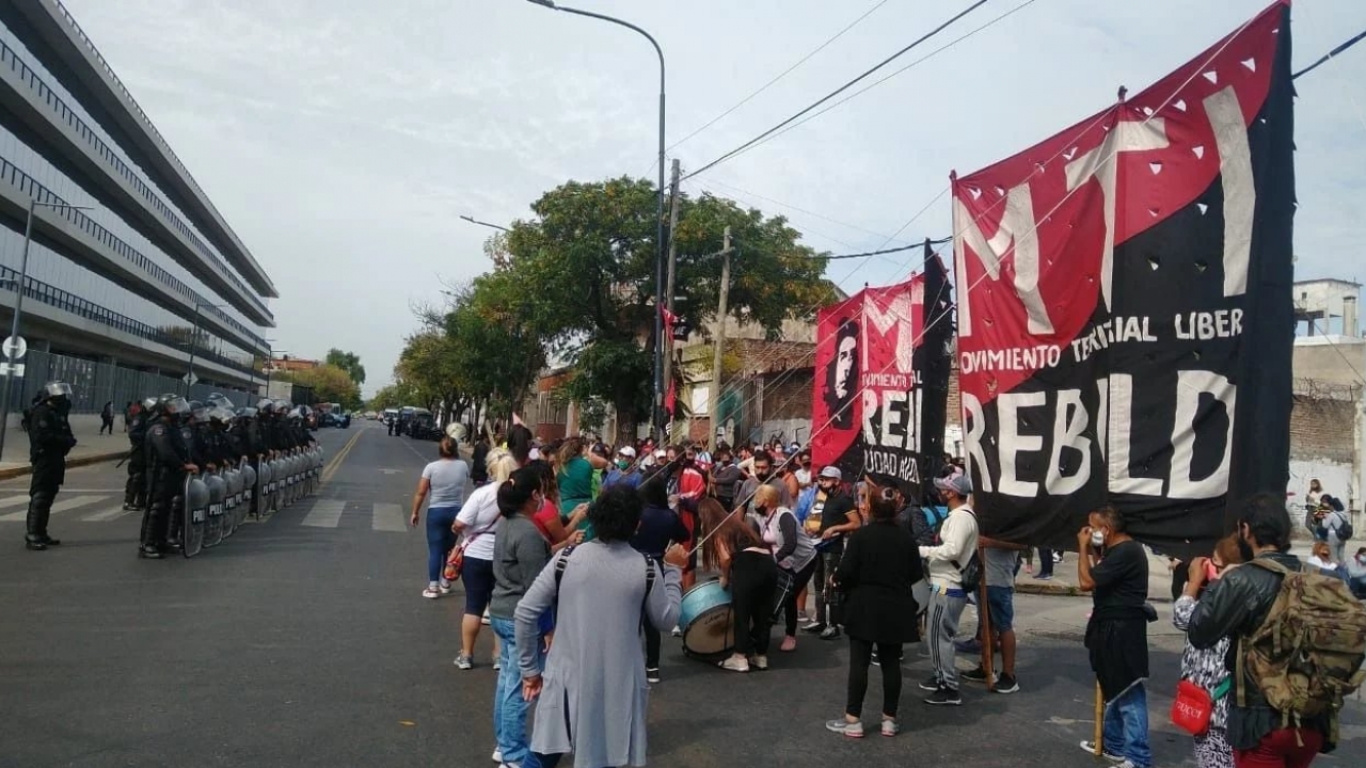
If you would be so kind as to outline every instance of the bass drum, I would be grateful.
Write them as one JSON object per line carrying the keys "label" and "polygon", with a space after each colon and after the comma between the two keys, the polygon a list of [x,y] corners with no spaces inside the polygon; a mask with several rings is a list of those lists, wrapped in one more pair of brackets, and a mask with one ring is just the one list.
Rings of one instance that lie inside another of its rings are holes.
{"label": "bass drum", "polygon": [[197,475],[188,475],[184,483],[182,497],[183,533],[182,552],[185,558],[195,557],[203,548],[207,524],[209,497],[209,490],[204,481]]}
{"label": "bass drum", "polygon": [[685,653],[698,656],[717,656],[730,652],[734,645],[733,614],[731,608],[731,595],[716,581],[709,581],[695,586],[683,596],[679,620]]}
{"label": "bass drum", "polygon": [[226,481],[218,474],[206,474],[203,479],[208,491],[207,523],[204,543],[206,547],[211,547],[221,543],[225,535],[224,528],[226,488]]}

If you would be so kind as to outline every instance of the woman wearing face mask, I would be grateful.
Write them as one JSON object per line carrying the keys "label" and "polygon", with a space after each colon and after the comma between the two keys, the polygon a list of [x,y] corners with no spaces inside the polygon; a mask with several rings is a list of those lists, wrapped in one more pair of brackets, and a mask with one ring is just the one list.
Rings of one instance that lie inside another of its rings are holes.
{"label": "woman wearing face mask", "polygon": [[[1228,696],[1231,681],[1225,662],[1232,638],[1224,637],[1213,648],[1198,650],[1187,640],[1181,663],[1181,678],[1199,686],[1210,694],[1214,704],[1207,733],[1194,738],[1194,751],[1198,768],[1234,768],[1232,750],[1227,740]],[[1218,578],[1226,569],[1243,561],[1238,544],[1239,535],[1234,534],[1217,542],[1212,558],[1195,558],[1189,566],[1190,576],[1185,589],[1174,605],[1172,621],[1175,627],[1184,633],[1208,582]]]}
{"label": "woman wearing face mask", "polygon": [[716,463],[711,469],[711,477],[714,494],[717,499],[727,511],[734,509],[735,496],[737,488],[743,476],[742,470],[734,463],[733,456],[729,449],[723,448],[716,453]]}
{"label": "woman wearing face mask", "polygon": [[784,652],[795,651],[798,620],[798,596],[805,588],[815,568],[816,552],[812,540],[801,531],[797,519],[790,509],[781,505],[781,492],[772,485],[760,485],[754,494],[754,515],[763,539],[769,546],[780,569],[790,576],[791,586],[781,597],[785,621],[785,637],[779,649]]}

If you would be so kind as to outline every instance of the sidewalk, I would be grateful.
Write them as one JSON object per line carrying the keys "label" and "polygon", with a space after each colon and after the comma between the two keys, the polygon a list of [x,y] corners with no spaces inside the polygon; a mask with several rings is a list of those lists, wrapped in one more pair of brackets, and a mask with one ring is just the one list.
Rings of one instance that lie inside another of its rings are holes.
{"label": "sidewalk", "polygon": [[[131,450],[121,417],[115,419],[114,435],[99,435],[100,421],[98,415],[74,415],[69,419],[78,443],[67,456],[68,467],[121,459]],[[7,479],[30,473],[29,452],[29,435],[19,427],[19,416],[13,416],[5,438],[3,453],[0,457],[0,479]]]}
{"label": "sidewalk", "polygon": [[[1016,592],[1028,594],[1063,595],[1084,595],[1077,587],[1077,553],[1067,552],[1063,563],[1055,563],[1052,580],[1037,580],[1022,564],[1016,580]],[[1166,557],[1153,554],[1152,549],[1147,549],[1149,564],[1149,600],[1161,602],[1171,602],[1171,571]],[[1291,552],[1302,559],[1307,559],[1310,555],[1311,540],[1306,539],[1293,539]],[[1036,553],[1033,571],[1038,572],[1040,562]]]}

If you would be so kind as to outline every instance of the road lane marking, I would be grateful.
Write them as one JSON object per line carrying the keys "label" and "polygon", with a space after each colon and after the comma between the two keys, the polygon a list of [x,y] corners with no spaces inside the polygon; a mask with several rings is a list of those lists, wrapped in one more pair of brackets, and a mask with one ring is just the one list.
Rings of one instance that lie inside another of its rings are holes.
{"label": "road lane marking", "polygon": [[117,519],[136,512],[140,512],[140,510],[125,510],[120,504],[120,506],[109,509],[81,518],[82,522],[103,522]]}
{"label": "road lane marking", "polygon": [[331,461],[326,465],[320,478],[320,485],[328,483],[346,457],[359,439],[364,434],[364,430],[360,430],[353,435]]}
{"label": "road lane marking", "polygon": [[[29,501],[29,497],[27,494],[24,494],[0,499],[0,508],[2,508],[23,505],[27,505]],[[6,518],[0,518],[1,520]]]}
{"label": "road lane marking", "polygon": [[[51,513],[55,514],[80,507],[103,502],[114,497],[108,496],[74,496],[56,501],[51,508]],[[7,522],[22,520],[26,518],[27,510],[23,510],[0,516],[0,521]]]}
{"label": "road lane marking", "polygon": [[300,523],[304,526],[327,528],[337,528],[346,504],[345,500],[317,500],[312,509]]}
{"label": "road lane marking", "polygon": [[373,507],[372,522],[372,531],[401,532],[406,531],[406,521],[403,516],[403,511],[400,505],[395,503],[375,503]]}

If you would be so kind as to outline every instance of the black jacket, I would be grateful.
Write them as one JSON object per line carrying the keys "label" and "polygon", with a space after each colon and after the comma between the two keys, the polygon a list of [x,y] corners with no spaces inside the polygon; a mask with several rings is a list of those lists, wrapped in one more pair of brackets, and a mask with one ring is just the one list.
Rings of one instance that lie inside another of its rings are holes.
{"label": "black jacket", "polygon": [[917,606],[911,586],[923,578],[923,570],[918,548],[910,533],[894,520],[874,522],[856,531],[849,537],[835,577],[836,587],[846,595],[844,621],[847,634],[852,638],[877,643],[909,643],[918,641]]}
{"label": "black jacket", "polygon": [[[1224,665],[1235,676],[1241,639],[1249,636],[1262,624],[1279,593],[1282,576],[1263,568],[1243,566],[1231,569],[1206,589],[1190,619],[1187,637],[1192,646],[1202,650],[1212,648],[1223,637],[1234,638]],[[1281,727],[1282,716],[1268,705],[1255,680],[1249,675],[1244,681],[1236,681],[1229,694],[1228,742],[1236,749],[1253,749],[1266,734]],[[1272,559],[1292,570],[1302,569],[1300,560],[1291,554],[1273,553],[1258,556]],[[1329,734],[1327,720],[1319,722],[1306,721],[1304,725]],[[1247,707],[1238,706],[1239,682],[1244,688]],[[1330,751],[1333,745],[1326,745],[1324,751]]]}
{"label": "black jacket", "polygon": [[35,406],[32,410],[29,419],[30,461],[35,464],[43,462],[63,464],[65,456],[77,442],[71,429],[67,414],[63,409],[55,407],[46,401]]}

